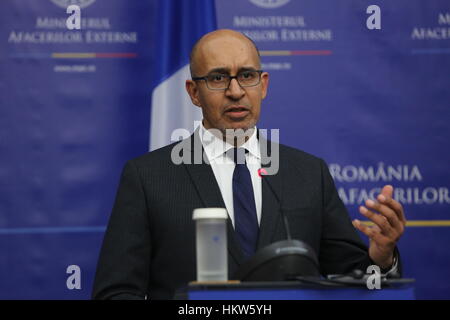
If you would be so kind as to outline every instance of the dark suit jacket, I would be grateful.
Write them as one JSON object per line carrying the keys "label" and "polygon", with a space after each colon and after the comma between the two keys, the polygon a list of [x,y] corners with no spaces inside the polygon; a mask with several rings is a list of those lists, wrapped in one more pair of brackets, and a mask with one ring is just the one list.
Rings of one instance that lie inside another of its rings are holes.
{"label": "dark suit jacket", "polygon": [[[159,299],[171,299],[177,289],[196,279],[195,225],[192,219],[193,209],[203,207],[225,207],[219,188],[209,164],[174,164],[171,160],[171,152],[176,143],[144,155],[127,163],[124,168],[114,206],[106,232],[98,264],[92,298],[101,299],[117,298],[124,299],[142,298]],[[346,209],[340,198],[324,161],[306,153],[283,145],[279,145],[280,168],[276,175],[266,176],[273,190],[266,183],[262,183],[262,212],[258,245],[258,249],[286,238],[279,212],[280,208],[286,213],[289,221],[292,237],[308,243],[318,254],[321,274],[343,274],[358,268],[365,271],[368,265],[373,264],[368,256],[367,249],[352,225]],[[229,279],[243,261],[243,256],[231,223],[228,218]],[[193,143],[199,143],[198,133],[183,141],[191,155]]]}

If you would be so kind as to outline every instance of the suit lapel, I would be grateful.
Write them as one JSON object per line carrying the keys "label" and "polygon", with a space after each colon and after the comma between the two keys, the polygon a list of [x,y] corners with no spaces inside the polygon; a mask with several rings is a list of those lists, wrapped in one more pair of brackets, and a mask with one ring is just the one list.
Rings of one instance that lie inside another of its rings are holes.
{"label": "suit lapel", "polygon": [[[199,164],[195,164],[194,160],[195,155],[194,154],[196,150],[203,156],[203,150],[199,136],[199,130],[197,129],[191,137],[190,141],[186,144],[186,148],[189,148],[191,153],[191,160],[193,164],[183,164],[187,170],[192,181],[205,208],[212,207],[226,208],[218,185],[211,166],[203,161]],[[238,241],[235,236],[235,232],[230,219],[227,219],[227,235],[228,251],[238,265],[240,265],[243,261],[244,257]],[[201,158],[197,154],[197,160]]]}

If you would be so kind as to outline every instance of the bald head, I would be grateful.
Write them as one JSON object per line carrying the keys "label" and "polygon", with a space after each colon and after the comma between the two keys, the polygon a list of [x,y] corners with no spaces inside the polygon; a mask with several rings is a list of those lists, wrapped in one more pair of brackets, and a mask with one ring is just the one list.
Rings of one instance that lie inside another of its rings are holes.
{"label": "bald head", "polygon": [[204,57],[206,55],[210,52],[215,43],[219,42],[226,41],[230,42],[230,44],[234,42],[240,42],[245,45],[246,44],[250,50],[252,50],[255,55],[260,66],[260,54],[258,49],[254,41],[245,35],[239,32],[233,30],[227,29],[220,29],[206,34],[197,41],[193,47],[190,54],[190,69],[191,77],[199,76],[198,71]]}

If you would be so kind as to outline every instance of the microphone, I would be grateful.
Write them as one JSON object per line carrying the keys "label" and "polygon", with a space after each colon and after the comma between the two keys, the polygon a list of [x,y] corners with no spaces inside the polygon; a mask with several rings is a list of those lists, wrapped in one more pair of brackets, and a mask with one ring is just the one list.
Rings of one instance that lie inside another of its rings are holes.
{"label": "microphone", "polygon": [[267,174],[267,172],[264,168],[260,168],[259,170],[258,168],[258,173],[264,184],[264,181],[271,191],[278,203],[280,208],[280,213],[283,223],[286,235],[287,240],[292,240],[288,221],[288,220],[286,215],[282,207],[282,203],[280,199],[271,184],[268,178],[265,178],[265,174]]}
{"label": "microphone", "polygon": [[292,240],[289,226],[287,218],[282,207],[282,201],[273,187],[268,178],[263,178],[264,168],[258,170],[259,176],[263,179],[279,205],[279,213],[282,218],[287,240],[283,240],[275,242],[259,250],[251,257],[239,267],[233,278],[243,281],[282,281],[291,280],[296,277],[309,276],[316,277],[320,275],[318,261],[315,251],[306,243],[299,240]]}

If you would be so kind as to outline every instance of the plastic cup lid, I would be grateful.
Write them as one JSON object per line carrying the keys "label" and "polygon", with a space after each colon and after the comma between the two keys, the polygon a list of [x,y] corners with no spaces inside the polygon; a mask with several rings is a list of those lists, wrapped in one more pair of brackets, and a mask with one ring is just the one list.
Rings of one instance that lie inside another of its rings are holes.
{"label": "plastic cup lid", "polygon": [[204,219],[226,219],[229,217],[225,208],[198,208],[193,210],[193,220]]}

